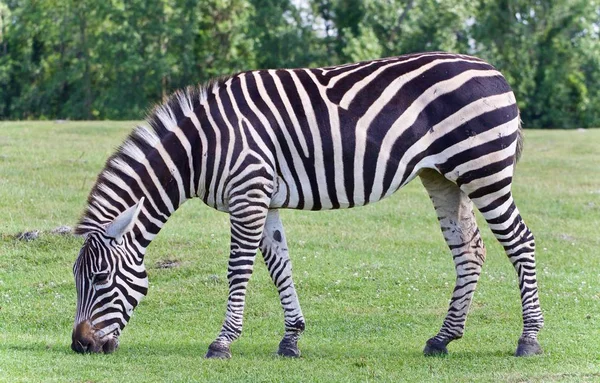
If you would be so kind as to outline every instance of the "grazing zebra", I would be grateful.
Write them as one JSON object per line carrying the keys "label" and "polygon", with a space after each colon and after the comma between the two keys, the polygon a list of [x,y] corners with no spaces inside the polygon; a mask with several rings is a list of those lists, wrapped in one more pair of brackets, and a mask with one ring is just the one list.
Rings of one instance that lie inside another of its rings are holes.
{"label": "grazing zebra", "polygon": [[419,175],[434,205],[444,237],[453,255],[457,277],[448,312],[439,333],[427,341],[424,354],[447,353],[447,344],[463,335],[466,317],[485,257],[485,250],[474,216],[472,203],[479,209],[518,273],[524,328],[515,354],[519,356],[541,353],[536,337],[543,324],[537,291],[533,236],[522,219],[511,195],[512,174],[523,144],[518,111],[512,91],[502,75],[490,65],[475,57],[437,52],[401,56],[326,68],[250,71],[175,93],[148,116],[149,127],[136,128],[106,164],[89,196],[87,208],[76,230],[86,238],[73,269],[78,293],[72,348],[79,352],[112,352],[118,345],[118,336],[149,287],[143,260],[146,249],[173,212],[189,198],[198,197],[213,208],[230,214],[231,242],[228,270],[229,292],[225,320],[217,338],[209,347],[207,357],[230,358],[230,344],[241,335],[246,290],[254,265],[256,253],[259,248],[279,294],[285,317],[285,332],[277,353],[286,356],[299,356],[297,342],[306,325],[294,285],[287,243],[278,208],[325,210],[360,206],[384,199]]}

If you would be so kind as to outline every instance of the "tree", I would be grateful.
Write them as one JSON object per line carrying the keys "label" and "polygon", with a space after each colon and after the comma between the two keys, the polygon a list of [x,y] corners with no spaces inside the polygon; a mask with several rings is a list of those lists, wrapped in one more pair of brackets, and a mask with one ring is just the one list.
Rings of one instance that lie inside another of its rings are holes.
{"label": "tree", "polygon": [[138,119],[150,107],[176,89],[204,82],[210,78],[256,68],[323,66],[421,51],[443,50],[477,55],[495,65],[505,76],[514,89],[526,127],[559,127],[564,128],[600,126],[600,0],[475,0],[471,2],[451,0],[111,0],[104,2],[89,0],[4,0],[0,5],[0,119],[59,118],[86,119]]}
{"label": "tree", "polygon": [[[505,75],[515,91],[526,126],[571,128],[589,126],[600,123],[597,118],[598,114],[588,109],[593,102],[589,89],[597,89],[600,68],[596,64],[600,57],[597,34],[599,5],[597,1],[579,0],[575,1],[565,0],[547,1],[503,0],[499,1],[483,0],[481,4],[474,29],[473,36],[477,43],[476,53],[496,65]],[[593,93],[596,101],[598,93]]]}
{"label": "tree", "polygon": [[321,42],[317,37],[312,25],[314,21],[313,15],[294,6],[290,0],[251,0],[253,11],[250,21],[250,26],[249,35],[253,40],[256,56],[256,68],[268,68],[285,67],[290,68],[314,65],[326,56],[326,48],[320,44]]}

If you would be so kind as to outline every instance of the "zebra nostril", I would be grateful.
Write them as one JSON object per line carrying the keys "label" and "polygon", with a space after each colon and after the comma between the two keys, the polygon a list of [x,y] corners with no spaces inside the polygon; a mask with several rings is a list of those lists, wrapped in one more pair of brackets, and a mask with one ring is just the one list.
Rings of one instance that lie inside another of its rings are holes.
{"label": "zebra nostril", "polygon": [[78,353],[83,353],[90,352],[93,347],[93,342],[89,340],[83,339],[76,339],[78,340],[73,340],[71,347],[72,350]]}
{"label": "zebra nostril", "polygon": [[89,344],[88,342],[84,341],[74,340],[71,346],[71,349],[76,352],[80,353],[84,353],[88,350]]}
{"label": "zebra nostril", "polygon": [[94,345],[94,334],[91,326],[87,321],[77,325],[73,332],[72,336],[72,340],[71,349],[76,352],[81,353],[89,352],[93,349]]}

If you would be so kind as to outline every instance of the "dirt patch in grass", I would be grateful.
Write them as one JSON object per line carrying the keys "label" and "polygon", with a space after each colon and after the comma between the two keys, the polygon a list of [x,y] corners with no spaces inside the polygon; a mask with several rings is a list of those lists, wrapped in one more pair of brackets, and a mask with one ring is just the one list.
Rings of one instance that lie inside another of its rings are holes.
{"label": "dirt patch in grass", "polygon": [[165,260],[163,260],[156,262],[156,267],[159,269],[166,269],[177,268],[181,266],[181,262],[177,260],[169,259]]}
{"label": "dirt patch in grass", "polygon": [[31,230],[33,231],[28,231],[19,233],[15,235],[16,239],[21,241],[25,241],[27,242],[35,240],[39,238],[40,231],[38,230]]}
{"label": "dirt patch in grass", "polygon": [[54,235],[66,235],[64,236],[70,235],[75,236],[71,227],[65,225],[61,225],[49,231],[44,231],[35,229],[28,231],[24,231],[16,234],[14,237],[16,240],[28,242],[36,240],[40,238],[40,236],[47,234]]}

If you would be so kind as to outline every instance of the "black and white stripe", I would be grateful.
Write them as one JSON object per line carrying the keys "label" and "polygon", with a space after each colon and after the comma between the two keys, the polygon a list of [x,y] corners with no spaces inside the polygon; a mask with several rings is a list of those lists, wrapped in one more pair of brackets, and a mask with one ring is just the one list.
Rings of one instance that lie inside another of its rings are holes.
{"label": "black and white stripe", "polygon": [[[209,350],[209,356],[229,357],[229,344],[241,334],[246,287],[252,272],[256,251],[260,248],[279,294],[284,311],[286,333],[279,349],[283,355],[298,355],[296,343],[305,323],[295,290],[283,227],[276,210],[280,208],[323,210],[360,206],[383,199],[419,176],[430,194],[456,265],[457,279],[448,314],[439,333],[427,342],[426,353],[445,352],[447,343],[462,336],[469,306],[486,254],[473,214],[472,202],[482,213],[518,272],[523,307],[524,329],[517,354],[539,353],[536,336],[543,323],[537,295],[533,236],[521,218],[511,195],[512,175],[521,144],[519,113],[512,91],[503,76],[490,65],[474,57],[437,52],[409,55],[327,68],[249,71],[177,93],[152,113],[148,120],[150,127],[138,127],[108,161],[89,197],[89,205],[77,230],[89,236],[77,263],[106,258],[111,272],[142,265],[145,250],[171,214],[188,198],[199,197],[208,205],[231,215],[231,247],[228,274],[230,289],[226,316],[221,332]],[[112,246],[105,228],[134,206],[140,207],[121,243]],[[89,320],[89,312],[102,313],[112,303],[96,295],[93,302],[80,296],[78,314],[77,321]],[[113,291],[141,291],[143,284],[125,278],[113,283]],[[79,292],[92,279],[93,269],[76,271]],[[89,241],[96,238],[106,246],[102,252]],[[124,311],[119,321],[121,330],[130,316]],[[105,324],[91,320],[96,331]],[[139,296],[133,293],[131,303],[137,304]]]}

